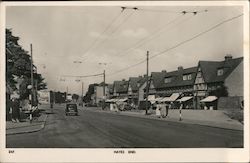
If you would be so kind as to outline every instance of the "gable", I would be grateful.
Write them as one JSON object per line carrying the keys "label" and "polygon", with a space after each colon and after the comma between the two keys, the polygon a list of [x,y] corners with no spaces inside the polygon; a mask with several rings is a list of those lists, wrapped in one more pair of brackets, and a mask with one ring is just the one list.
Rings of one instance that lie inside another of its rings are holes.
{"label": "gable", "polygon": [[[243,57],[238,58],[232,59],[225,61],[226,60],[217,62],[213,61],[200,61],[199,64],[201,68],[204,79],[206,83],[219,82],[224,82],[224,81],[232,72],[243,60]],[[220,72],[218,76],[218,70],[223,70],[223,73]]]}

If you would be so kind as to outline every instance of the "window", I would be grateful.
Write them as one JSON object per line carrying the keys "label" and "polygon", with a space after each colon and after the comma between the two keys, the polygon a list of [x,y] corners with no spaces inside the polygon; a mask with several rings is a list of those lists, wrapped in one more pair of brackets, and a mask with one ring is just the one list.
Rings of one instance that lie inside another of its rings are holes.
{"label": "window", "polygon": [[183,80],[187,80],[187,75],[183,75]]}
{"label": "window", "polygon": [[191,80],[192,79],[192,75],[190,74],[186,74],[184,75],[183,76],[183,80]]}
{"label": "window", "polygon": [[171,77],[168,77],[164,79],[165,84],[166,83],[170,83],[172,79]]}
{"label": "window", "polygon": [[198,72],[197,74],[197,78],[201,78],[201,72]]}
{"label": "window", "polygon": [[217,72],[217,76],[222,76],[223,74],[223,69],[218,69]]}

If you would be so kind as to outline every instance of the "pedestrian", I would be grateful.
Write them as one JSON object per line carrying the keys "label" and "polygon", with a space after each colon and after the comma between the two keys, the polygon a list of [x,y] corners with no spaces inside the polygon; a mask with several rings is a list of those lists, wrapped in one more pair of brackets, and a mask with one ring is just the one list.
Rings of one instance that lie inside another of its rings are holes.
{"label": "pedestrian", "polygon": [[182,102],[180,102],[179,115],[180,113],[179,117],[179,121],[182,121],[182,112],[181,114],[183,106]]}
{"label": "pedestrian", "polygon": [[161,117],[164,118],[167,116],[166,113],[166,104],[163,102],[161,105]]}
{"label": "pedestrian", "polygon": [[170,107],[170,104],[166,104],[166,116],[168,116],[168,112]]}
{"label": "pedestrian", "polygon": [[157,100],[156,105],[156,115],[159,119],[161,116],[161,111],[160,113],[161,107],[161,106]]}
{"label": "pedestrian", "polygon": [[20,122],[20,105],[19,101],[15,96],[12,100],[12,106],[11,104],[12,112],[11,110],[12,114],[12,122]]}
{"label": "pedestrian", "polygon": [[112,101],[110,104],[110,111],[113,111],[114,109],[114,103]]}

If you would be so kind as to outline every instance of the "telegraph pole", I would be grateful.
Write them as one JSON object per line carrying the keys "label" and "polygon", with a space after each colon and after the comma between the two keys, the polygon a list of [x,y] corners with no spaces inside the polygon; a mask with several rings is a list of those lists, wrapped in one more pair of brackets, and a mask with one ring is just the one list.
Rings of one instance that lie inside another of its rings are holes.
{"label": "telegraph pole", "polygon": [[105,105],[105,95],[106,97],[105,88],[105,84],[106,86],[105,81],[105,71],[104,69],[103,76],[103,104],[102,108],[104,111]]}
{"label": "telegraph pole", "polygon": [[146,106],[145,113],[147,116],[148,112],[148,100],[149,88],[148,84],[149,86],[148,79],[148,72],[149,62],[148,64],[149,58],[148,60],[149,56],[149,51],[147,51],[147,57],[146,62],[147,60],[146,69]]}
{"label": "telegraph pole", "polygon": [[82,94],[81,94],[83,98],[83,94],[84,84],[82,81]]}

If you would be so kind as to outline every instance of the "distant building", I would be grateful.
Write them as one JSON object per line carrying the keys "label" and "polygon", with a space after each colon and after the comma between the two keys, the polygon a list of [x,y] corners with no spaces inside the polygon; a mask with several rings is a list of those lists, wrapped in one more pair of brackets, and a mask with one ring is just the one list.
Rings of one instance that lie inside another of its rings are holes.
{"label": "distant building", "polygon": [[[141,98],[139,97],[140,93],[139,93],[141,85],[143,85],[146,80],[146,76],[144,74],[143,78],[142,76],[136,77],[131,77],[129,78],[128,93],[128,97],[129,101],[137,105],[139,101]],[[143,101],[143,96],[142,99]]]}
{"label": "distant building", "polygon": [[129,81],[127,81],[124,79],[121,81],[114,81],[113,88],[113,97],[127,97],[128,89]]}
{"label": "distant building", "polygon": [[100,104],[100,102],[104,100],[104,98],[110,97],[109,96],[109,91],[108,84],[105,84],[105,96],[104,94],[104,90],[103,90],[104,88],[103,83],[99,83],[101,84],[94,86],[94,93],[92,97],[93,103],[94,104]]}

